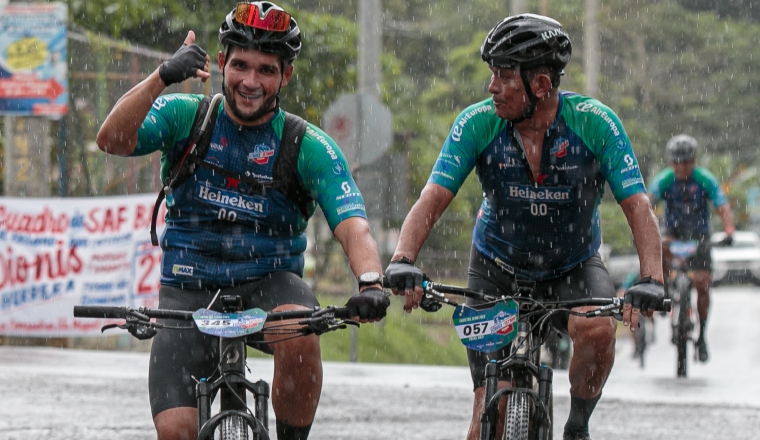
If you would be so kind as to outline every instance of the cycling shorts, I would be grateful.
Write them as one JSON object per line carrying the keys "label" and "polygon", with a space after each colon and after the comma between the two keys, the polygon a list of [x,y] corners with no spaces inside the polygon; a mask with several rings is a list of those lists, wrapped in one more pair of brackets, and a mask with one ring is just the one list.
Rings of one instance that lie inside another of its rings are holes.
{"label": "cycling shorts", "polygon": [[[531,297],[538,300],[553,301],[560,301],[590,298],[611,298],[616,296],[614,285],[598,253],[560,277],[536,282]],[[468,288],[494,294],[514,294],[517,288],[515,278],[473,247],[471,251],[470,263],[468,271]],[[499,350],[487,353],[467,349],[467,353],[474,389],[482,387],[485,380],[485,366],[491,360],[503,360],[510,354],[510,344]],[[551,319],[553,327],[567,336],[569,314],[565,313],[557,313]],[[467,304],[474,305],[482,301],[467,298]]]}
{"label": "cycling shorts", "polygon": [[[196,379],[212,377],[217,369],[219,360],[218,337],[203,334],[194,328],[184,330],[160,329],[154,338],[151,349],[149,371],[149,393],[152,415],[153,417],[165,410],[179,407],[198,407],[195,392]],[[219,295],[240,295],[243,299],[244,309],[258,308],[268,311],[285,304],[297,304],[312,308],[319,305],[309,286],[296,274],[289,272],[274,272],[256,281],[231,288],[223,289]],[[161,286],[159,293],[159,308],[165,309],[194,311],[201,308],[207,308],[217,291],[197,290],[185,290],[170,286]],[[267,354],[273,354],[271,347],[263,341],[263,334],[257,333],[250,337],[247,344]],[[157,322],[174,326],[188,326],[189,322],[163,319]],[[211,309],[221,311],[220,301],[217,299]]]}

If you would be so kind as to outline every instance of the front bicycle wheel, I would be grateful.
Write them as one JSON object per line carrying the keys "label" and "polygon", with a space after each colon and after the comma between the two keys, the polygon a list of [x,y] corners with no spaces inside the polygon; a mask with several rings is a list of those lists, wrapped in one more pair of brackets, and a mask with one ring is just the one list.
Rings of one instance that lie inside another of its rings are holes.
{"label": "front bicycle wheel", "polygon": [[530,411],[531,403],[527,394],[522,392],[511,392],[508,396],[505,418],[503,440],[529,440]]}
{"label": "front bicycle wheel", "polygon": [[645,367],[645,354],[647,343],[646,339],[647,337],[646,322],[642,316],[640,316],[640,324],[638,329],[634,333],[635,352],[635,356],[639,358],[639,364],[642,369]]}
{"label": "front bicycle wheel", "polygon": [[693,325],[691,321],[690,310],[691,309],[690,298],[691,283],[686,273],[679,272],[675,281],[675,285],[678,293],[676,334],[675,341],[677,349],[677,377],[687,377],[687,347]]}
{"label": "front bicycle wheel", "polygon": [[219,440],[250,440],[248,425],[243,417],[235,415],[231,415],[224,418],[219,425]]}

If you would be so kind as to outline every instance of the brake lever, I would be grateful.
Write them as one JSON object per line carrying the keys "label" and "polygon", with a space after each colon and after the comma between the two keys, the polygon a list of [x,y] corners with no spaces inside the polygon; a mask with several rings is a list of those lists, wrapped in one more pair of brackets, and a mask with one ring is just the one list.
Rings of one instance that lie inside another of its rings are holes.
{"label": "brake lever", "polygon": [[323,317],[316,317],[301,321],[299,324],[306,326],[302,334],[307,335],[313,334],[320,335],[329,332],[341,329],[346,329],[349,325],[357,327],[360,327],[360,322],[348,319],[339,321],[333,320],[328,321]]}
{"label": "brake lever", "polygon": [[431,289],[427,290],[423,294],[423,300],[427,299],[430,301],[435,301],[442,304],[446,304],[455,307],[459,305],[458,303],[448,298],[443,294],[437,291]]}
{"label": "brake lever", "polygon": [[102,334],[107,330],[114,328],[118,328],[123,330],[127,330],[131,335],[140,340],[152,339],[157,333],[156,325],[148,320],[143,320],[131,315],[126,318],[125,324],[110,324],[104,325],[101,329]]}
{"label": "brake lever", "polygon": [[615,319],[622,320],[622,313],[621,309],[622,305],[618,303],[613,303],[615,304],[611,304],[599,307],[599,308],[585,313],[583,317],[590,318],[595,317],[610,316],[614,316]]}

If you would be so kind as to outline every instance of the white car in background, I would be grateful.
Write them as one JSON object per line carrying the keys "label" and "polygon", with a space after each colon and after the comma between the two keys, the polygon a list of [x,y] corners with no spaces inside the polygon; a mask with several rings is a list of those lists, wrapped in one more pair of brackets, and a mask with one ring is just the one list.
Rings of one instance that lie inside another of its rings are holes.
{"label": "white car in background", "polygon": [[[715,246],[711,248],[713,280],[714,285],[740,283],[754,283],[760,285],[760,237],[757,233],[749,231],[736,231],[733,235],[733,242],[731,246]],[[713,243],[719,242],[725,238],[725,232],[716,232],[710,237]]]}

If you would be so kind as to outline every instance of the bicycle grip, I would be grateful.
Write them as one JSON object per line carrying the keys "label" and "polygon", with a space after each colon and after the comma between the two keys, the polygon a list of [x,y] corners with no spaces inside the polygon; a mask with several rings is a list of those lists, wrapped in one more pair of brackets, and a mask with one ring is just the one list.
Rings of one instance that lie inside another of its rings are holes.
{"label": "bicycle grip", "polygon": [[95,306],[74,306],[73,313],[74,317],[87,318],[107,318],[122,319],[126,318],[126,309],[123,307]]}
{"label": "bicycle grip", "polygon": [[340,319],[350,319],[351,315],[352,309],[347,307],[339,307],[335,308],[334,313],[335,318]]}
{"label": "bicycle grip", "polygon": [[670,312],[672,308],[672,300],[669,298],[663,298],[660,302],[655,309],[655,311],[664,312]]}

